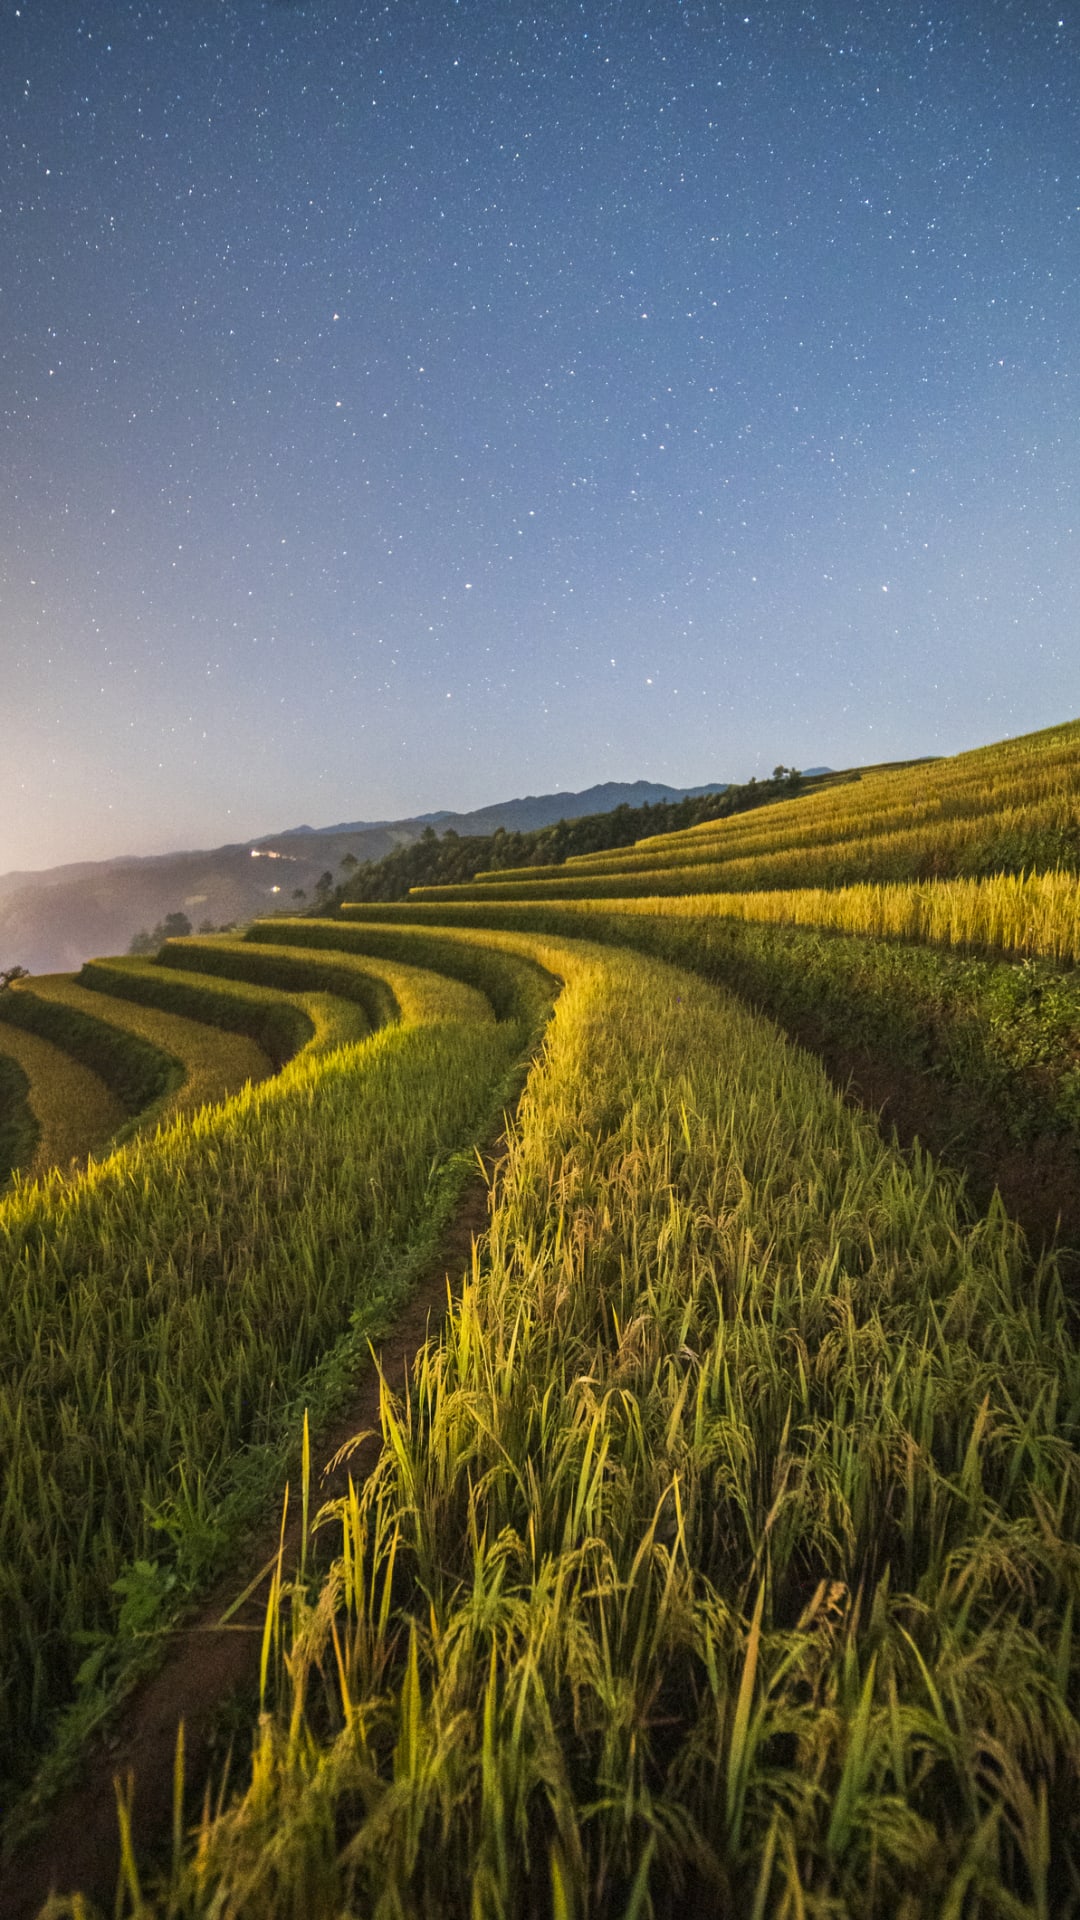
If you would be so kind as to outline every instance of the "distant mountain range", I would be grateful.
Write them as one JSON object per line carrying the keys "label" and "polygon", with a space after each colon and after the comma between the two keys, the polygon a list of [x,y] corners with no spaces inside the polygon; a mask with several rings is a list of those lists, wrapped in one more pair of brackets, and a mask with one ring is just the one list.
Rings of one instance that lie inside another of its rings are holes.
{"label": "distant mountain range", "polygon": [[645,781],[602,783],[578,793],[563,792],[520,798],[464,813],[441,811],[394,821],[354,821],[323,828],[299,827],[211,850],[70,864],[39,872],[11,872],[0,876],[0,966],[20,964],[37,973],[75,969],[93,955],[125,951],[136,932],[154,927],[169,911],[184,911],[195,926],[242,921],[274,909],[309,904],[318,877],[328,869],[336,876],[346,853],[360,861],[373,860],[418,838],[427,826],[464,835],[485,835],[498,830],[527,831],[583,815],[724,791],[727,781],[681,789]]}

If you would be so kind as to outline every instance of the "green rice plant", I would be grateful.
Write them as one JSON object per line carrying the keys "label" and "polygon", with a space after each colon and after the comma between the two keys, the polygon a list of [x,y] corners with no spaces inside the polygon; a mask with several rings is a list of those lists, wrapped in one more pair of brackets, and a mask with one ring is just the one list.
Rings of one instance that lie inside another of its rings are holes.
{"label": "green rice plant", "polygon": [[366,1351],[365,1342],[401,1301],[459,1187],[472,1143],[491,1126],[515,1063],[534,1035],[518,1021],[495,1022],[486,999],[467,985],[376,960],[369,965],[402,1016],[365,1040],[294,1060],[277,1077],[124,1147],[76,1180],[47,1179],[0,1202],[0,1305],[5,1327],[5,1361],[0,1383],[0,1662],[8,1683],[0,1704],[0,1768],[10,1784],[25,1781],[61,1712],[96,1712],[101,1689],[185,1590],[217,1564],[282,1449],[282,1419],[301,1393],[325,1413]]}
{"label": "green rice plant", "polygon": [[978,1149],[990,1113],[1021,1146],[1049,1133],[1069,1139],[1080,1153],[1080,977],[1034,961],[1017,964],[879,939],[702,916],[610,915],[606,937],[640,946],[728,986],[783,1023],[812,1029],[818,1040],[931,1074],[940,1087],[953,1087],[971,1116],[969,1148]]}
{"label": "green rice plant", "polygon": [[38,992],[36,981],[32,988],[21,982],[0,996],[0,1033],[13,1025],[48,1040],[98,1076],[115,1095],[128,1117],[137,1114],[181,1083],[184,1070],[177,1059],[139,1034],[116,1026],[48,991]]}
{"label": "green rice plant", "polygon": [[264,1699],[249,1775],[219,1812],[208,1806],[159,1895],[145,1878],[139,1912],[199,1916],[482,1915],[743,1913],[926,1919],[1067,1913],[1080,1875],[1078,1682],[1080,1366],[1053,1262],[1032,1263],[1001,1209],[975,1219],[927,1157],[901,1158],[836,1097],[812,1060],[714,986],[643,956],[548,937],[456,935],[530,956],[567,982],[521,1105],[473,1276],[443,1332],[421,1351],[407,1399],[383,1392],[381,1459],[368,1479],[317,1517],[337,1552],[326,1579],[282,1572],[267,1620]]}
{"label": "green rice plant", "polygon": [[[720,891],[696,893],[676,889],[697,879],[701,870],[666,869],[667,893],[621,898],[622,882],[597,881],[597,892],[586,898],[567,897],[566,904],[582,912],[603,911],[617,896],[620,911],[721,916],[752,921],[811,926],[1050,959],[1060,965],[1075,965],[1080,958],[1080,878],[1071,873],[1033,874],[996,874],[982,879],[796,888],[743,893]],[[512,900],[564,898],[556,886],[547,895],[541,886],[531,886],[527,897],[518,888],[506,896]],[[494,899],[503,897],[480,888],[477,898]]]}
{"label": "green rice plant", "polygon": [[1080,1154],[1080,976],[1034,961],[1014,963],[883,939],[737,920],[711,911],[711,902],[687,900],[646,909],[645,902],[621,903],[609,912],[568,903],[505,906],[392,904],[364,910],[386,921],[507,929],[566,936],[579,929],[604,942],[635,947],[728,986],[789,1028],[812,1030],[818,1045],[830,1045],[847,1054],[859,1048],[880,1061],[928,1073],[939,1089],[952,1089],[958,1099],[950,1127],[955,1154],[982,1159],[986,1113],[992,1112],[1003,1132],[1022,1147],[1053,1134]]}
{"label": "green rice plant", "polygon": [[806,850],[779,841],[756,854],[738,854],[714,844],[703,846],[695,864],[679,864],[654,848],[647,863],[534,870],[517,878],[494,874],[455,886],[416,888],[409,897],[419,899],[607,898],[794,888],[809,883],[829,888],[869,881],[882,883],[1007,872],[1061,865],[1074,873],[1080,856],[1080,828],[1075,849],[1069,853],[1063,810],[1054,803],[1042,818],[1030,808],[991,821],[965,821],[837,840]]}
{"label": "green rice plant", "polygon": [[270,1060],[275,1071],[315,1042],[318,1031],[313,1011],[293,995],[260,988],[244,981],[191,979],[152,960],[125,957],[93,960],[83,964],[77,983],[91,992],[157,1008],[249,1037]]}
{"label": "green rice plant", "polygon": [[[106,1019],[109,1024],[131,1032],[179,1060],[185,1074],[180,1086],[169,1092],[137,1117],[142,1129],[231,1096],[248,1082],[257,1083],[273,1071],[269,1058],[250,1038],[215,1025],[113,995],[107,1000],[69,975],[35,976],[34,991],[37,996]],[[361,1037],[367,1027],[362,1027],[349,1037]]]}
{"label": "green rice plant", "polygon": [[[384,937],[378,930],[378,914],[368,923],[369,908],[361,906],[351,911],[348,920],[271,920],[253,923],[244,937],[252,944],[299,945],[310,951],[333,952],[339,964],[345,954],[363,955],[365,967],[378,958],[407,962],[416,951],[418,962],[444,977],[458,979],[485,995],[497,1018],[521,1020],[538,1029],[551,1003],[552,973],[524,952],[508,952],[502,942],[478,940],[463,941],[451,935],[444,939],[428,931],[418,949],[407,929],[407,915],[399,915],[404,932],[388,932]],[[365,922],[361,932],[357,922]]]}
{"label": "green rice plant", "polygon": [[56,1036],[71,1058],[79,1058],[122,1098],[103,1104],[94,1080],[73,1074],[55,1054],[36,1052],[38,1096],[52,1116],[24,1170],[35,1178],[55,1166],[67,1170],[72,1164],[211,1101],[224,1100],[250,1080],[258,1081],[302,1049],[324,1053],[370,1032],[369,1005],[380,1017],[397,1008],[382,982],[350,983],[348,998],[326,992],[281,993],[241,982],[225,982],[219,989],[199,981],[173,983],[148,961],[127,958],[86,963],[78,979],[65,975],[35,977],[32,989],[16,988],[4,1001],[12,1019],[32,1020],[34,1031]]}
{"label": "green rice plant", "polygon": [[28,1030],[10,1025],[0,1029],[4,1054],[15,1061],[28,1082],[28,1104],[35,1131],[33,1150],[17,1164],[14,1174],[16,1181],[32,1181],[56,1168],[71,1171],[85,1166],[88,1158],[104,1151],[129,1116],[118,1097],[95,1072],[71,1057],[56,1044]]}
{"label": "green rice plant", "polygon": [[567,932],[577,923],[583,928],[607,914],[743,920],[777,925],[803,926],[1046,960],[1067,968],[1080,962],[1080,880],[1071,874],[997,875],[982,880],[796,889],[753,893],[686,894],[625,899],[561,899],[549,910],[544,900],[509,899],[504,906],[493,902],[433,901],[342,907],[347,919],[379,915],[393,921],[438,924],[533,927],[558,925]]}
{"label": "green rice plant", "polygon": [[292,993],[331,993],[362,1010],[372,1029],[398,1016],[397,1004],[385,981],[377,974],[349,962],[335,964],[320,950],[301,955],[286,942],[271,942],[255,951],[245,940],[211,939],[169,940],[162,949],[158,960],[163,967],[245,981],[257,986]]}
{"label": "green rice plant", "polygon": [[38,1140],[40,1129],[34,1117],[29,1098],[30,1086],[25,1070],[12,1055],[0,1052],[0,1189],[6,1184],[12,1172],[30,1160]]}
{"label": "green rice plant", "polygon": [[1080,723],[1074,723],[933,762],[921,762],[904,769],[872,769],[841,784],[809,792],[792,808],[790,803],[760,810],[729,822],[713,823],[640,842],[629,856],[649,865],[652,852],[703,857],[711,843],[733,855],[756,854],[780,845],[808,849],[852,838],[863,839],[917,827],[940,833],[953,820],[988,820],[1005,815],[1016,825],[1021,815],[1052,809],[1043,824],[1058,828],[1073,845],[1077,823],[1076,806],[1080,784]]}

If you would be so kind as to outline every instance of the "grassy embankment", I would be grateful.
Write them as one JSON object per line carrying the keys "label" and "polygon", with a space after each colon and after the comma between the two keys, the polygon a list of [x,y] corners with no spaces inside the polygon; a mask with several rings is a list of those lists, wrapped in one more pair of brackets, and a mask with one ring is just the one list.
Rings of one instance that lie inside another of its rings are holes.
{"label": "grassy embankment", "polygon": [[0,996],[0,1049],[16,1063],[25,1079],[23,1114],[13,1143],[16,1155],[3,1171],[34,1179],[57,1167],[69,1172],[85,1165],[89,1156],[102,1153],[136,1113],[178,1082],[181,1070],[174,1058],[137,1036],[127,1036],[86,1014],[69,1015],[44,996],[16,985]]}
{"label": "grassy embankment", "polygon": [[179,1081],[134,1114],[135,1124],[143,1129],[230,1097],[248,1082],[258,1083],[274,1070],[267,1054],[245,1035],[227,1032],[219,1026],[114,998],[107,1000],[71,975],[35,976],[32,989],[36,998],[89,1016],[139,1038],[179,1063]]}
{"label": "grassy embankment", "polygon": [[[323,990],[300,994],[273,982],[257,983],[228,972],[228,941],[223,941],[217,972],[199,961],[200,940],[167,942],[156,959],[95,960],[84,965],[79,982],[96,995],[149,1008],[197,1020],[210,1029],[244,1036],[260,1048],[276,1071],[301,1054],[316,1056],[363,1037],[397,1013],[391,997],[378,981],[369,981],[361,999],[354,995],[348,1000]],[[172,948],[184,949],[193,948],[190,962]]]}
{"label": "grassy embankment", "polygon": [[424,971],[374,962],[367,968],[369,997],[392,1000],[401,1017],[363,1041],[295,1060],[276,1078],[125,1147],[73,1182],[54,1177],[0,1201],[0,1265],[9,1357],[0,1394],[0,1447],[6,1462],[0,1509],[0,1663],[8,1680],[0,1718],[0,1760],[10,1782],[25,1780],[63,1710],[85,1727],[104,1704],[104,1686],[183,1595],[225,1556],[239,1519],[279,1469],[286,1415],[302,1393],[314,1408],[329,1406],[409,1283],[460,1185],[472,1142],[492,1126],[509,1078],[535,1031],[535,1003],[498,1022],[480,993]]}
{"label": "grassy embankment", "polygon": [[[1032,1264],[1002,1211],[974,1220],[927,1158],[903,1159],[836,1097],[813,1061],[712,985],[644,956],[517,936],[458,932],[463,955],[504,942],[542,958],[569,982],[524,1099],[475,1275],[445,1333],[422,1354],[408,1406],[384,1399],[384,1450],[373,1478],[322,1518],[340,1553],[325,1584],[278,1583],[267,1622],[262,1717],[249,1784],[178,1853],[169,1890],[142,1889],[144,1914],[625,1914],[994,1916],[1063,1914],[1080,1887],[1075,1810],[1078,1568],[1080,1372],[1053,1263]],[[381,924],[373,940],[418,957],[425,933]]]}

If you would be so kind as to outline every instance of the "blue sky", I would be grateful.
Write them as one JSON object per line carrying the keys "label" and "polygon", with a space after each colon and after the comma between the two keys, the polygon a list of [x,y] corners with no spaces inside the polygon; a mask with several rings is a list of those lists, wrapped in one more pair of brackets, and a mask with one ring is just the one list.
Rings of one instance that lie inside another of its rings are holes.
{"label": "blue sky", "polygon": [[0,869],[243,838],[293,824],[477,806],[516,794],[643,777],[684,785],[771,769],[952,751],[1077,714],[1080,162],[1077,12],[1042,4],[774,5],[394,0],[394,4],[4,0],[0,6],[0,298],[0,754],[7,785]]}

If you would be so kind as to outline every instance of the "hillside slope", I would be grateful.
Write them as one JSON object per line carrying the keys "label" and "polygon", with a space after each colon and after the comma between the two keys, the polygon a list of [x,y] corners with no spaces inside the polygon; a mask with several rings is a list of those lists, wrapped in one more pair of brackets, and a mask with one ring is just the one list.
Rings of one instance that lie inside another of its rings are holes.
{"label": "hillside slope", "polygon": [[[152,1789],[86,1867],[82,1885],[107,1903],[118,1873],[143,1920],[406,1914],[449,1920],[510,1913],[671,1920],[696,1912],[877,1920],[1071,1920],[1080,1883],[1079,1372],[1067,1253],[1080,1250],[1080,1216],[1020,1228],[1003,1165],[1065,1169],[1080,1194],[1080,722],[912,772],[894,770],[558,868],[517,870],[415,899],[255,922],[241,938],[171,941],[155,961],[103,969],[161,995],[391,986],[402,1019],[91,1170],[0,1201],[16,1390],[0,1397],[8,1475],[0,1508],[0,1611],[19,1694],[0,1732],[17,1782],[65,1709],[76,1717],[237,1532],[245,1472],[301,1429],[299,1524],[237,1576],[215,1632],[262,1592],[262,1625],[245,1614],[252,1695],[228,1710],[249,1726],[224,1781],[207,1755],[199,1636],[187,1661],[196,1740],[174,1775],[172,1737],[185,1694],[156,1732]],[[366,1361],[365,1334],[432,1203],[546,1019],[458,1295],[403,1377],[380,1383],[378,1435],[316,1519],[320,1465],[299,1407]],[[864,1061],[939,1121],[966,1177],[894,1132],[846,1071]],[[124,1723],[89,1769],[107,1817]],[[33,1877],[8,1872],[0,1914],[23,1914]]]}

